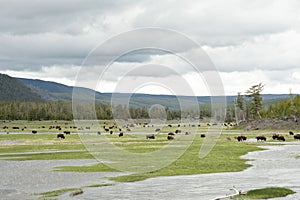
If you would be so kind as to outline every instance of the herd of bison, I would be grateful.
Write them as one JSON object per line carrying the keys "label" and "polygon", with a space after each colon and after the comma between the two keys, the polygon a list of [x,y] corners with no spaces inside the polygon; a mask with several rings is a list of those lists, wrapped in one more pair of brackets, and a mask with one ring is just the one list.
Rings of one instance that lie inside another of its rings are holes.
{"label": "herd of bison", "polygon": [[[124,135],[124,131],[130,132],[132,128],[136,127],[134,126],[150,127],[151,126],[146,123],[141,123],[124,125],[123,127],[119,127],[115,124],[110,126],[108,124],[104,123],[105,124],[101,127],[103,128],[103,134],[104,133],[112,134],[117,133],[119,137],[125,136]],[[62,131],[62,126],[56,125],[55,126],[51,125],[48,130],[55,129],[60,132],[56,136],[56,137],[61,139],[65,139],[67,135],[71,134],[71,131],[69,130]],[[176,134],[180,134],[182,132],[180,129],[181,125],[179,124],[175,126],[179,128],[175,131],[173,132],[169,132],[166,139],[169,140],[174,140]],[[66,123],[64,128],[67,129],[80,130],[78,131],[89,130],[92,129],[88,126],[84,127],[80,127],[72,126],[67,127],[68,123]],[[156,135],[160,133],[161,129],[158,128],[154,130],[155,133],[146,135],[146,139],[155,139]],[[286,140],[284,136],[285,135],[273,134],[272,138],[273,140],[284,141]],[[234,139],[240,142],[242,141],[246,141],[247,140],[247,136],[243,135],[238,135],[240,136],[235,136]],[[295,140],[300,140],[300,134],[295,134],[291,131],[289,131],[288,135],[293,136]],[[257,142],[258,141],[267,141],[267,137],[263,135],[260,135],[256,137]],[[27,129],[27,127],[25,126],[21,128],[17,126],[14,126],[10,128],[14,130],[19,130],[23,131]],[[33,134],[37,134],[39,132],[36,130],[31,130],[32,135]],[[206,135],[204,134],[200,134],[201,139],[206,137]],[[101,136],[102,132],[98,130],[97,134]],[[3,129],[7,129],[8,130],[9,128],[8,126],[4,126]],[[191,133],[189,132],[185,132],[185,135],[189,135]],[[226,138],[229,142],[232,139],[229,137]],[[42,126],[38,128],[40,128],[44,129],[47,127],[43,126]],[[208,126],[215,125],[209,123],[206,125]],[[168,127],[173,127],[174,125],[169,124]],[[232,124],[227,124],[224,126],[232,126]],[[196,125],[187,125],[189,126],[196,127]],[[9,133],[7,130],[7,134],[10,134]],[[154,127],[153,124],[152,127]],[[184,127],[186,126],[185,124]]]}

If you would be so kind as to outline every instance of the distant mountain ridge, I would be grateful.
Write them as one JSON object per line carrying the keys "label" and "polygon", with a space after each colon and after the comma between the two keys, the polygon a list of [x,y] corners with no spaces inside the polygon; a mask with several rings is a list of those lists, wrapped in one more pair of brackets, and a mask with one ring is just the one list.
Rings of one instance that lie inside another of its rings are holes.
{"label": "distant mountain ridge", "polygon": [[30,101],[36,102],[40,102],[44,101],[38,94],[33,91],[28,87],[18,80],[9,76],[4,74],[0,74],[0,101],[3,102],[32,102]]}
{"label": "distant mountain ridge", "polygon": [[[211,103],[211,96],[199,96],[195,97],[191,96],[185,96],[163,95],[144,94],[138,93],[134,94],[126,93],[104,93],[96,92],[90,89],[84,88],[79,89],[84,93],[89,94],[94,93],[97,104],[98,103],[111,104],[111,97],[113,96],[115,101],[120,103],[124,102],[129,99],[130,99],[129,105],[133,107],[148,107],[154,104],[160,104],[167,107],[171,109],[175,109],[179,107],[178,97],[179,98],[188,105],[194,103],[195,98],[197,98],[197,101],[201,104]],[[35,92],[41,96],[44,100],[49,101],[71,101],[72,99],[73,87],[58,83],[49,81],[46,81],[35,79],[16,78],[20,81],[29,87]],[[289,97],[289,94],[262,94],[263,100],[273,100],[287,98]],[[227,103],[233,103],[236,98],[235,94],[230,96],[226,96]]]}

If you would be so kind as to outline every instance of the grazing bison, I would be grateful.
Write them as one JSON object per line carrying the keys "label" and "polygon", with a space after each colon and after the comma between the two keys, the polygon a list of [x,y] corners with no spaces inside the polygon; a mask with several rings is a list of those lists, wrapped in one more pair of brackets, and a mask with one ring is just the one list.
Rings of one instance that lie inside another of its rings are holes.
{"label": "grazing bison", "polygon": [[109,132],[109,129],[105,128],[104,130],[107,132]]}
{"label": "grazing bison", "polygon": [[200,136],[201,138],[205,138],[207,136],[205,134],[201,134]]}
{"label": "grazing bison", "polygon": [[242,135],[240,136],[238,136],[237,139],[239,142],[242,141],[246,141],[247,137]]}
{"label": "grazing bison", "polygon": [[273,134],[272,138],[273,140],[278,139],[279,135],[280,134]]}
{"label": "grazing bison", "polygon": [[190,135],[190,133],[189,132],[185,132],[185,135]]}
{"label": "grazing bison", "polygon": [[168,127],[172,127],[171,123],[170,125],[169,123]]}
{"label": "grazing bison", "polygon": [[169,135],[176,135],[172,132],[171,132],[169,133],[167,134]]}
{"label": "grazing bison", "polygon": [[277,140],[284,141],[285,141],[285,140],[284,136],[280,135],[281,136],[278,136]]}
{"label": "grazing bison", "polygon": [[64,134],[60,133],[58,133],[57,136],[57,138],[65,139],[65,138]]}
{"label": "grazing bison", "polygon": [[96,133],[99,135],[101,135],[101,132],[99,131]]}
{"label": "grazing bison", "polygon": [[256,137],[257,141],[266,141],[266,137],[262,135],[260,136],[258,136]]}
{"label": "grazing bison", "polygon": [[168,135],[167,138],[169,140],[174,140],[175,139],[172,135]]}
{"label": "grazing bison", "polygon": [[155,128],[155,132],[159,132],[160,130],[158,127],[156,130]]}
{"label": "grazing bison", "polygon": [[148,134],[147,136],[146,134],[146,139],[155,139],[155,135],[153,134]]}
{"label": "grazing bison", "polygon": [[36,130],[32,130],[32,133],[35,134],[38,132]]}
{"label": "grazing bison", "polygon": [[125,134],[122,132],[121,132],[119,133],[119,137],[121,137]]}
{"label": "grazing bison", "polygon": [[64,131],[64,134],[68,135],[66,134],[71,134],[71,132],[69,131]]}
{"label": "grazing bison", "polygon": [[181,130],[176,130],[175,132],[176,134],[181,133]]}
{"label": "grazing bison", "polygon": [[294,134],[294,139],[300,139],[300,134],[296,134],[295,136]]}
{"label": "grazing bison", "polygon": [[289,135],[293,135],[295,134],[291,131],[289,131]]}
{"label": "grazing bison", "polygon": [[113,131],[110,131],[110,134],[113,134]]}
{"label": "grazing bison", "polygon": [[19,127],[12,127],[12,129],[19,129]]}

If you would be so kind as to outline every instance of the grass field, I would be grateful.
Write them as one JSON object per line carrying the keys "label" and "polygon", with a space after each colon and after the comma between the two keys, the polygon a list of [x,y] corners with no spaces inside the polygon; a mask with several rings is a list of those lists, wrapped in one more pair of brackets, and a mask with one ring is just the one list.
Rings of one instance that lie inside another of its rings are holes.
{"label": "grass field", "polygon": [[274,187],[268,187],[270,188],[265,188],[252,190],[248,191],[245,195],[239,195],[234,198],[238,200],[255,199],[269,199],[279,197],[285,197],[291,194],[294,194],[295,192],[291,190],[286,188]]}
{"label": "grass field", "polygon": [[[263,150],[257,146],[266,145],[275,145],[270,143],[251,141],[241,142],[237,142],[234,137],[242,134],[254,139],[258,135],[264,134],[269,140],[273,142],[271,138],[273,131],[243,131],[236,129],[226,129],[220,134],[214,147],[208,155],[203,158],[199,158],[199,151],[205,139],[206,139],[212,136],[205,131],[212,128],[203,123],[196,127],[189,124],[179,127],[175,125],[179,122],[174,121],[169,123],[173,127],[164,126],[159,134],[157,134],[155,140],[147,140],[144,136],[148,133],[155,133],[156,126],[147,126],[139,125],[132,127],[130,132],[124,132],[124,137],[119,137],[117,133],[111,134],[104,132],[100,135],[96,134],[99,127],[95,122],[87,121],[81,124],[85,127],[91,127],[86,132],[93,135],[94,139],[101,138],[106,138],[117,147],[127,152],[139,154],[143,154],[156,151],[168,146],[171,142],[166,139],[168,132],[173,132],[178,129],[182,130],[181,136],[185,138],[185,131],[197,130],[191,133],[195,136],[191,144],[181,156],[166,166],[150,172],[136,173],[113,177],[107,177],[108,179],[118,182],[130,182],[144,180],[152,177],[185,175],[226,172],[235,172],[243,170],[250,166],[241,156],[253,151]],[[31,160],[54,160],[77,159],[93,159],[94,157],[86,148],[82,142],[82,139],[75,129],[70,135],[65,135],[67,139],[57,139],[56,134],[65,130],[71,130],[68,127],[76,126],[72,122],[60,121],[55,122],[47,121],[28,122],[22,121],[14,121],[10,122],[1,122],[3,126],[13,127],[14,126],[27,126],[27,132],[15,130],[7,134],[4,130],[0,135],[0,159],[14,160],[18,161]],[[118,172],[119,170],[113,168],[107,163],[100,163],[84,166],[62,166],[54,168],[53,171],[68,172]],[[39,194],[42,198],[53,197],[69,192],[73,191],[77,188],[62,188],[62,189]],[[54,124],[59,124],[59,126],[63,126],[62,130],[48,130],[47,126],[54,126]],[[249,190],[248,196],[237,197],[240,198],[255,198],[259,194],[254,190],[254,197]],[[287,141],[294,141],[293,137],[288,135],[287,132],[282,132]],[[114,123],[111,121],[100,121],[102,127],[104,123],[108,126]],[[93,186],[82,186],[85,187],[101,187],[106,185],[96,184]],[[39,131],[36,135],[29,132],[30,129]],[[199,137],[202,133],[207,133],[205,138]],[[267,191],[263,193],[273,193]],[[218,127],[214,129],[219,131]],[[175,135],[175,141],[178,136]]]}
{"label": "grass field", "polygon": [[[244,160],[239,157],[251,151],[260,150],[257,146],[259,143],[254,142],[250,143],[231,141],[226,140],[227,135],[222,135],[213,149],[206,157],[202,159],[198,156],[200,148],[204,139],[197,134],[192,144],[179,159],[175,161],[168,166],[159,170],[152,172],[140,174],[134,174],[112,178],[112,180],[119,181],[136,181],[158,176],[169,176],[189,174],[195,174],[219,172],[225,172],[240,171],[250,166]],[[10,134],[8,135],[4,134],[0,136],[0,142],[9,141],[17,141],[17,144],[3,145],[0,146],[0,158],[4,159],[19,160],[40,160],[63,159],[90,159],[94,157],[87,151],[81,142],[79,136],[75,134],[68,135],[65,140],[57,139],[54,134],[28,134]],[[114,143],[125,150],[136,153],[145,153],[157,150],[171,142],[166,139],[166,134],[161,134],[154,140],[149,140],[133,137],[129,135],[120,138],[116,135],[99,135],[99,137],[108,137]],[[55,171],[91,172],[100,172],[117,171],[102,163],[89,166],[68,166],[56,168]],[[24,154],[24,152],[32,152],[29,154]],[[233,138],[233,134],[229,137]]]}
{"label": "grass field", "polygon": [[[146,173],[141,173],[111,178],[113,180],[123,182],[143,180],[148,178],[160,176],[169,176],[193,174],[240,171],[249,167],[245,160],[239,157],[251,151],[260,150],[259,145],[267,145],[267,143],[255,142],[237,142],[233,137],[242,134],[248,136],[248,138],[254,138],[258,135],[263,134],[270,138],[273,132],[263,133],[262,131],[248,132],[237,130],[225,130],[218,139],[216,144],[210,153],[204,158],[199,158],[199,151],[204,139],[200,137],[200,133],[208,129],[202,123],[197,132],[194,140],[187,150],[176,160],[169,165],[161,169]],[[86,149],[78,135],[73,133],[66,135],[66,139],[58,139],[55,132],[51,133],[35,134],[28,133],[18,134],[17,132],[9,134],[0,134],[0,158],[14,160],[44,160],[67,159],[90,159],[95,158]],[[149,153],[160,149],[170,143],[166,138],[168,132],[180,129],[173,125],[172,127],[166,126],[164,131],[156,136],[156,140],[146,140],[145,137],[138,137],[134,134],[126,133],[123,137],[119,138],[117,134],[111,134],[104,133],[100,135],[95,134],[95,138],[102,137],[108,138],[113,144],[122,149],[134,153]],[[101,163],[89,166],[66,166],[53,169],[56,171],[90,172],[112,172],[119,171]],[[64,126],[68,123],[68,126],[74,126],[73,122],[57,121],[58,122],[42,121],[35,122],[13,121],[4,123],[9,126],[18,126],[23,127],[26,123],[29,128],[47,127],[54,123]],[[153,132],[154,127],[150,126],[144,127],[142,126],[132,127],[132,132],[146,132]],[[96,126],[94,122],[86,122],[86,126],[92,126],[89,130],[92,134]],[[292,136],[285,135],[287,141],[293,141]],[[112,121],[101,121],[100,124],[112,124]],[[186,127],[179,127],[183,132],[183,136],[185,129],[188,130],[190,125]],[[230,136],[231,141],[227,140]]]}

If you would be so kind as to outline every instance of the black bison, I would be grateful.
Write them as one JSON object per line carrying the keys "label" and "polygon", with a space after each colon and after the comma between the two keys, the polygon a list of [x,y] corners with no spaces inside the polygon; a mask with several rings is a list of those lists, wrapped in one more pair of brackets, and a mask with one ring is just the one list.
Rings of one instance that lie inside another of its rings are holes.
{"label": "black bison", "polygon": [[171,123],[170,125],[169,123],[168,127],[172,127]]}
{"label": "black bison", "polygon": [[175,132],[176,134],[181,133],[181,130],[176,130]]}
{"label": "black bison", "polygon": [[35,134],[38,132],[36,130],[32,130],[32,133]]}
{"label": "black bison", "polygon": [[125,134],[122,132],[121,132],[119,133],[119,137],[121,137]]}
{"label": "black bison", "polygon": [[190,132],[185,132],[185,135],[190,135]]}
{"label": "black bison", "polygon": [[65,139],[65,138],[64,134],[60,133],[58,133],[57,136],[57,138]]}
{"label": "black bison", "polygon": [[175,139],[172,135],[168,135],[167,138],[169,140],[174,140]]}
{"label": "black bison", "polygon": [[153,134],[148,134],[147,136],[146,134],[146,139],[155,139],[155,135]]}
{"label": "black bison", "polygon": [[285,141],[285,140],[284,136],[280,135],[281,136],[278,136],[277,140],[284,141]]}
{"label": "black bison", "polygon": [[201,134],[200,136],[201,138],[205,138],[207,136],[205,134]]}
{"label": "black bison", "polygon": [[71,132],[69,131],[64,131],[64,134],[71,134]]}
{"label": "black bison", "polygon": [[171,132],[169,133],[167,134],[169,135],[176,135],[172,132]]}
{"label": "black bison", "polygon": [[293,135],[295,134],[291,131],[289,131],[289,135]]}
{"label": "black bison", "polygon": [[155,132],[159,132],[160,130],[158,127],[156,130],[155,128]]}
{"label": "black bison", "polygon": [[273,134],[272,138],[273,140],[278,139],[279,135],[280,134]]}
{"label": "black bison", "polygon": [[105,128],[104,130],[107,132],[109,132],[109,129]]}
{"label": "black bison", "polygon": [[262,135],[260,136],[258,136],[256,137],[257,141],[266,141],[266,137]]}
{"label": "black bison", "polygon": [[247,137],[242,135],[240,136],[238,136],[237,139],[239,142],[242,141],[246,141],[247,139]]}
{"label": "black bison", "polygon": [[110,134],[113,134],[113,131],[110,131]]}
{"label": "black bison", "polygon": [[101,135],[101,132],[99,131],[96,133],[99,135]]}
{"label": "black bison", "polygon": [[19,129],[19,127],[12,127],[12,129]]}
{"label": "black bison", "polygon": [[294,139],[300,139],[300,134],[296,134],[295,136],[294,134]]}

